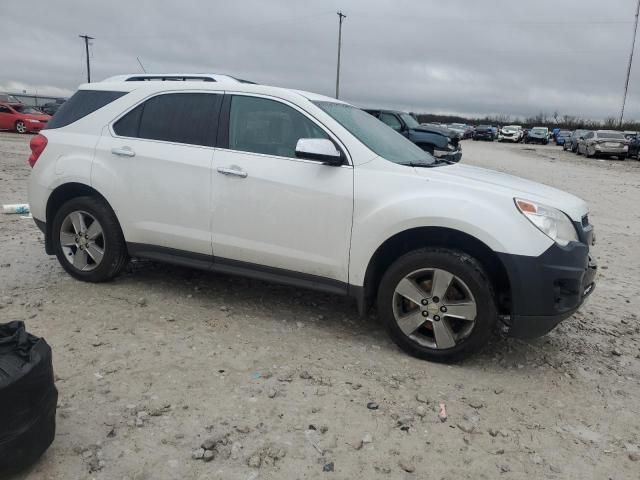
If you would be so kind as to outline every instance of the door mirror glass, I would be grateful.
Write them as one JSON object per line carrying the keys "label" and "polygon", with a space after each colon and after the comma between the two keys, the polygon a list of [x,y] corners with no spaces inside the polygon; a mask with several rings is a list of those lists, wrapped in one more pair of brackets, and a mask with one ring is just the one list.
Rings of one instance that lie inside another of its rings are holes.
{"label": "door mirror glass", "polygon": [[314,138],[300,138],[297,142],[295,152],[297,158],[322,161],[330,165],[341,165],[343,161],[341,153],[335,146],[331,140]]}

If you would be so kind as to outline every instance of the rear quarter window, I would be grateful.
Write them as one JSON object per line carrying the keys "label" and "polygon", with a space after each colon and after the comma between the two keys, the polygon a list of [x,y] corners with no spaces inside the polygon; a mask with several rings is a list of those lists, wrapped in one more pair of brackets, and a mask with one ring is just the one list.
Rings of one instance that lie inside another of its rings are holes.
{"label": "rear quarter window", "polygon": [[69,125],[101,108],[126,94],[128,92],[87,90],[79,90],[66,102],[62,104],[48,124],[46,128],[51,129],[60,128]]}

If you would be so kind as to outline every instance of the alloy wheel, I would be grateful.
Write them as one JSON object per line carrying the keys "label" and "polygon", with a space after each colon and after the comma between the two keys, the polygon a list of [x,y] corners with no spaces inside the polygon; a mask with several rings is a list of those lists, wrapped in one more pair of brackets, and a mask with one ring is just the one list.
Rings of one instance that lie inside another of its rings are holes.
{"label": "alloy wheel", "polygon": [[16,124],[16,130],[17,132],[22,134],[26,133],[27,129],[25,124],[21,121],[18,121]]}
{"label": "alloy wheel", "polygon": [[434,268],[427,268],[415,271],[404,277],[396,286],[393,297],[393,312],[397,325],[406,336],[423,346],[435,349],[448,349],[454,347],[470,335],[474,327],[477,314],[477,305],[472,293],[463,280],[446,270]]}
{"label": "alloy wheel", "polygon": [[85,272],[93,270],[99,266],[104,256],[105,246],[105,239],[102,227],[95,217],[84,211],[74,211],[67,215],[62,223],[60,231],[60,244],[66,260],[77,269]]}

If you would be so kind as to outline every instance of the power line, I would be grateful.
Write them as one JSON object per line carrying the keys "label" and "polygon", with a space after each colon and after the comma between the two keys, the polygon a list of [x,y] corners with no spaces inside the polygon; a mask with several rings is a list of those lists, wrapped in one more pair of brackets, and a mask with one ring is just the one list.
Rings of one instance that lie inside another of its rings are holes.
{"label": "power line", "polygon": [[622,128],[625,107],[628,90],[631,71],[635,46],[637,32],[639,13],[640,15],[640,0],[638,0],[637,8],[635,15],[635,23],[631,50],[629,60],[626,78],[622,105],[620,119],[619,124]]}
{"label": "power line", "polygon": [[91,83],[90,63],[89,50],[89,40],[94,40],[95,38],[89,36],[85,34],[86,35],[79,35],[79,37],[84,39],[85,47],[86,62],[87,72],[87,83]]}
{"label": "power line", "polygon": [[343,19],[347,17],[340,11],[338,11],[337,14],[339,17],[339,24],[338,47],[337,63],[336,84],[336,89],[335,98],[338,99],[339,97],[339,92],[340,72],[341,50],[341,36]]}

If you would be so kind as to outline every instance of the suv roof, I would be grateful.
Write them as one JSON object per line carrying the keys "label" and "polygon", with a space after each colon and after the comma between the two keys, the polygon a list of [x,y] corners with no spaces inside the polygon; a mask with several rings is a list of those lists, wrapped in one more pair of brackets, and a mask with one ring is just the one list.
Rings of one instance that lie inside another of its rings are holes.
{"label": "suv roof", "polygon": [[103,80],[104,82],[127,81],[184,81],[225,82],[233,82],[253,84],[256,82],[236,78],[227,74],[205,73],[173,73],[151,74],[144,73],[142,74],[126,74],[113,76]]}

